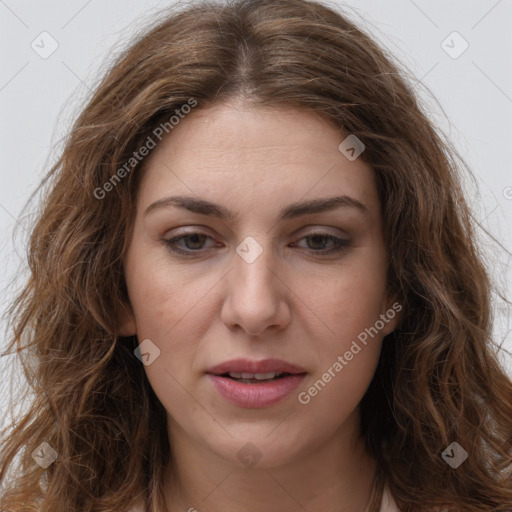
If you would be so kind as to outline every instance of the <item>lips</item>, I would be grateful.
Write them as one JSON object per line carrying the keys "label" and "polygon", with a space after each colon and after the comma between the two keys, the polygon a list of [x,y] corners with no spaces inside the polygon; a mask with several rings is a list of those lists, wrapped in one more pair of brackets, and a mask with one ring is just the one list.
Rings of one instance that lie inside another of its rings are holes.
{"label": "lips", "polygon": [[230,403],[239,407],[250,408],[256,408],[270,406],[282,400],[292,392],[302,381],[306,374],[304,369],[296,365],[277,359],[268,359],[260,361],[256,361],[245,359],[234,359],[220,364],[208,369],[206,373],[213,383],[216,390]]}
{"label": "lips", "polygon": [[295,374],[306,373],[305,369],[298,366],[279,359],[267,359],[260,361],[259,361],[240,358],[224,362],[209,369],[205,372],[215,375],[222,375],[230,373],[262,374],[269,373],[283,373],[295,375]]}

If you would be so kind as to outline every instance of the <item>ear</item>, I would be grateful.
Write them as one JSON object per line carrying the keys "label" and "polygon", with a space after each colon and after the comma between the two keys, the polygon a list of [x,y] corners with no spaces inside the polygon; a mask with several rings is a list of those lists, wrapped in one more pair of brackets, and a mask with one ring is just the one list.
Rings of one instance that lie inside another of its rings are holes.
{"label": "ear", "polygon": [[131,305],[123,302],[121,311],[119,314],[119,335],[123,337],[127,337],[136,335],[137,331],[135,319]]}
{"label": "ear", "polygon": [[384,336],[389,334],[395,330],[400,321],[402,317],[402,312],[403,308],[402,301],[398,300],[398,297],[394,296],[384,301],[384,307],[380,318],[384,321],[385,325],[381,332]]}

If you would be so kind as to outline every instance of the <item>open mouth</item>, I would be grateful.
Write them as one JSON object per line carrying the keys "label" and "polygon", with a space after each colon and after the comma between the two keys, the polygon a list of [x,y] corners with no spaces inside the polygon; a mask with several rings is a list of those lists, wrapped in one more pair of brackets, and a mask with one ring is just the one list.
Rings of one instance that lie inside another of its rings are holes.
{"label": "open mouth", "polygon": [[244,358],[238,358],[215,365],[206,370],[206,375],[217,392],[226,400],[233,405],[244,408],[258,408],[270,406],[286,398],[297,388],[307,375],[306,370],[300,366],[278,359],[268,359],[257,361]]}
{"label": "open mouth", "polygon": [[257,384],[271,382],[277,380],[292,374],[285,372],[254,373],[236,372],[230,372],[220,375],[223,377],[228,378],[237,382],[248,384]]}

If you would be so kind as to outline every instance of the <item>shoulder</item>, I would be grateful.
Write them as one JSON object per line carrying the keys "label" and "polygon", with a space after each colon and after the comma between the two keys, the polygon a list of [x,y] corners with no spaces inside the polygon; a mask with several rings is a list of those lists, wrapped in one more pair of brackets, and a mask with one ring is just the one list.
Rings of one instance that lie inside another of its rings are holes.
{"label": "shoulder", "polygon": [[387,485],[384,488],[383,493],[380,511],[378,512],[400,512],[391,494]]}

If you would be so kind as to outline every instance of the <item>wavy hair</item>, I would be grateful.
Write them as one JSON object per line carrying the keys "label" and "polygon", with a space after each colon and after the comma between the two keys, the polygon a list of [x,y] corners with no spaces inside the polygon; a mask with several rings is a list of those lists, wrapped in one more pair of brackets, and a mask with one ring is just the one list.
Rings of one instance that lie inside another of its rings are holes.
{"label": "wavy hair", "polygon": [[[142,499],[149,512],[166,510],[161,487],[163,472],[173,455],[166,431],[166,411],[152,390],[130,340],[120,336],[120,319],[129,301],[122,268],[134,218],[134,201],[144,162],[130,160],[156,128],[193,98],[197,109],[240,98],[249,106],[274,108],[289,107],[317,113],[344,133],[354,134],[367,146],[361,158],[373,168],[381,201],[385,241],[388,248],[388,287],[404,307],[400,324],[384,344],[376,373],[361,403],[362,435],[402,512],[417,512],[440,509],[469,512],[512,510],[512,382],[500,364],[492,330],[491,295],[494,287],[475,239],[477,223],[469,209],[461,183],[461,170],[471,171],[428,118],[403,68],[379,45],[338,10],[310,0],[241,0],[224,3],[204,2],[167,9],[122,52],[103,75],[66,137],[64,148],[38,189],[44,191],[28,243],[29,276],[10,308],[8,352],[15,354],[33,394],[27,410],[2,430],[0,464],[1,512],[126,511]],[[470,455],[457,470],[449,466],[440,455],[454,441]],[[32,456],[45,441],[58,453],[55,462],[43,469]],[[119,169],[129,160],[133,167],[120,175]]]}

